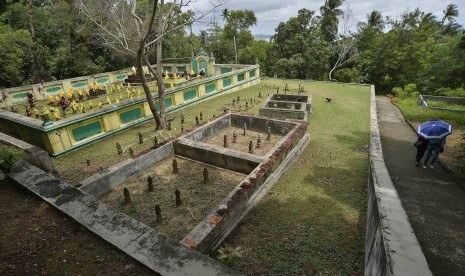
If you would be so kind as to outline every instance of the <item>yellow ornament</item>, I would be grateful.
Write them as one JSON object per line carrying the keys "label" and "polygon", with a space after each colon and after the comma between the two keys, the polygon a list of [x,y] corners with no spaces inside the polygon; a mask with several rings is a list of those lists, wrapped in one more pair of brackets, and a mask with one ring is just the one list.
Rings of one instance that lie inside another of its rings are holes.
{"label": "yellow ornament", "polygon": [[93,109],[93,105],[91,101],[88,102],[89,109]]}
{"label": "yellow ornament", "polygon": [[107,95],[106,100],[106,102],[110,105],[111,105],[111,101],[109,97]]}
{"label": "yellow ornament", "polygon": [[116,97],[115,103],[118,104],[119,103],[119,99],[117,98]]}
{"label": "yellow ornament", "polygon": [[141,97],[142,92],[141,91],[139,88],[138,93],[138,97]]}
{"label": "yellow ornament", "polygon": [[52,95],[51,94],[48,98],[49,104],[51,104],[55,103],[55,97]]}
{"label": "yellow ornament", "polygon": [[170,86],[170,88],[174,88],[175,87],[173,83],[171,81]]}
{"label": "yellow ornament", "polygon": [[100,107],[101,109],[103,105],[102,102],[98,102],[99,109]]}

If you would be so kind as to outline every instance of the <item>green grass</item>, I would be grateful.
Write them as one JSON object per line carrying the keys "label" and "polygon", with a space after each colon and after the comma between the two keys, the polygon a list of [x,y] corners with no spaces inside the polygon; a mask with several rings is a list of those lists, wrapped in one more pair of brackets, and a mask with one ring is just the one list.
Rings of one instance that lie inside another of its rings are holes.
{"label": "green grass", "polygon": [[[337,275],[346,275],[363,274],[364,264],[364,242],[366,218],[366,183],[368,167],[369,117],[370,88],[366,87],[336,84],[300,82],[313,98],[314,110],[309,122],[310,143],[302,154],[258,205],[232,233],[225,242],[234,246],[240,246],[246,250],[244,257],[234,263],[233,267],[249,275],[309,275],[314,274]],[[279,85],[281,92],[285,82],[271,80],[262,83]],[[299,81],[286,81],[293,88],[298,85]],[[326,96],[332,98],[331,104],[325,101]]]}
{"label": "green grass", "polygon": [[[463,113],[459,113],[450,111],[437,110],[429,109],[424,109],[417,104],[417,98],[406,98],[404,99],[399,99],[397,104],[404,114],[409,120],[418,121],[438,120],[442,120],[446,121],[454,126],[459,127],[465,126],[465,117]],[[430,101],[427,103],[430,104]]]}
{"label": "green grass", "polygon": [[[287,82],[293,91],[301,84],[309,95],[313,96],[313,114],[309,119],[310,143],[302,154],[258,205],[230,235],[226,243],[245,248],[244,257],[236,260],[232,267],[248,275],[290,275],[307,274],[346,275],[363,274],[364,264],[364,244],[366,217],[366,187],[368,164],[370,87],[326,83],[264,79],[261,84],[230,94],[220,96],[182,110],[186,117],[185,130],[195,127],[195,116],[202,112],[205,120],[222,113],[225,101],[229,102],[238,95],[243,100],[253,98],[262,102],[267,95],[275,92],[270,86],[279,86],[281,94]],[[54,160],[58,169],[69,180],[76,181],[92,174],[101,166],[107,167],[128,157],[116,155],[115,143],[119,142],[124,147],[134,143],[133,147],[136,154],[145,151],[153,145],[150,140],[138,145],[137,133],[141,131],[145,138],[154,134],[154,124],[151,122],[121,133]],[[175,113],[168,114],[168,118],[176,117],[173,122],[172,136],[180,132],[180,110]],[[258,104],[249,109],[249,113],[258,114]],[[91,167],[85,165],[85,159],[91,160]],[[332,97],[331,103],[326,102],[325,97]],[[260,91],[263,98],[257,99]]]}
{"label": "green grass", "polygon": [[465,111],[465,105],[455,104],[451,104],[441,101],[436,101],[428,100],[427,103],[429,107],[437,107],[451,109],[456,110],[460,110]]}

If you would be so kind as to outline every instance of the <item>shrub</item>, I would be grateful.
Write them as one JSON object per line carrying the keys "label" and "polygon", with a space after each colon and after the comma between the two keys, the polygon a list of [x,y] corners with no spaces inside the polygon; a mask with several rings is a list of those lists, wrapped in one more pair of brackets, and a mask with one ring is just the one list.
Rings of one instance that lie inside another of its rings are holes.
{"label": "shrub", "polygon": [[362,79],[362,77],[360,74],[359,70],[355,68],[346,68],[338,70],[337,70],[334,75],[337,80],[342,82],[351,83],[361,83]]}
{"label": "shrub", "polygon": [[5,149],[0,149],[0,168],[4,169],[6,172],[10,172],[15,163],[16,158],[14,154],[10,151]]}

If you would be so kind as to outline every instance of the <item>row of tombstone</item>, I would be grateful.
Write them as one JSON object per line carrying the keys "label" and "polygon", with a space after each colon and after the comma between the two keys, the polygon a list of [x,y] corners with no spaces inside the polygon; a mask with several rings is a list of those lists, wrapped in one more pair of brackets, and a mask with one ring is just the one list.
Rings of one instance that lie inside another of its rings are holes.
{"label": "row of tombstone", "polygon": [[[132,201],[129,189],[125,186],[123,190],[124,200],[125,204],[130,204],[133,202]],[[182,204],[181,193],[178,188],[175,191],[175,200],[176,206],[180,206]],[[147,178],[148,190],[148,191],[153,193],[154,189],[153,177],[149,175]],[[157,222],[162,222],[161,209],[160,205],[156,205],[155,207],[157,219]],[[203,174],[203,183],[205,184],[209,183],[209,176],[208,169],[204,167]],[[178,174],[179,172],[176,159],[173,159],[173,171],[171,171],[175,174]]]}

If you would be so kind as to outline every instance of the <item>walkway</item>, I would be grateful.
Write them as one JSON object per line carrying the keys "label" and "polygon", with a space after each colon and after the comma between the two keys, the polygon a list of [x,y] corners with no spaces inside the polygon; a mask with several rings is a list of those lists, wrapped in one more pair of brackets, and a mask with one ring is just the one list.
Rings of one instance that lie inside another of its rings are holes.
{"label": "walkway", "polygon": [[396,106],[392,105],[387,97],[377,97],[377,105],[378,119],[385,162],[397,191],[432,272],[436,275],[465,275],[465,192],[458,187],[459,181],[437,164],[434,169],[418,167],[414,167],[414,157],[417,150],[412,146],[416,139],[416,135],[405,121]]}

